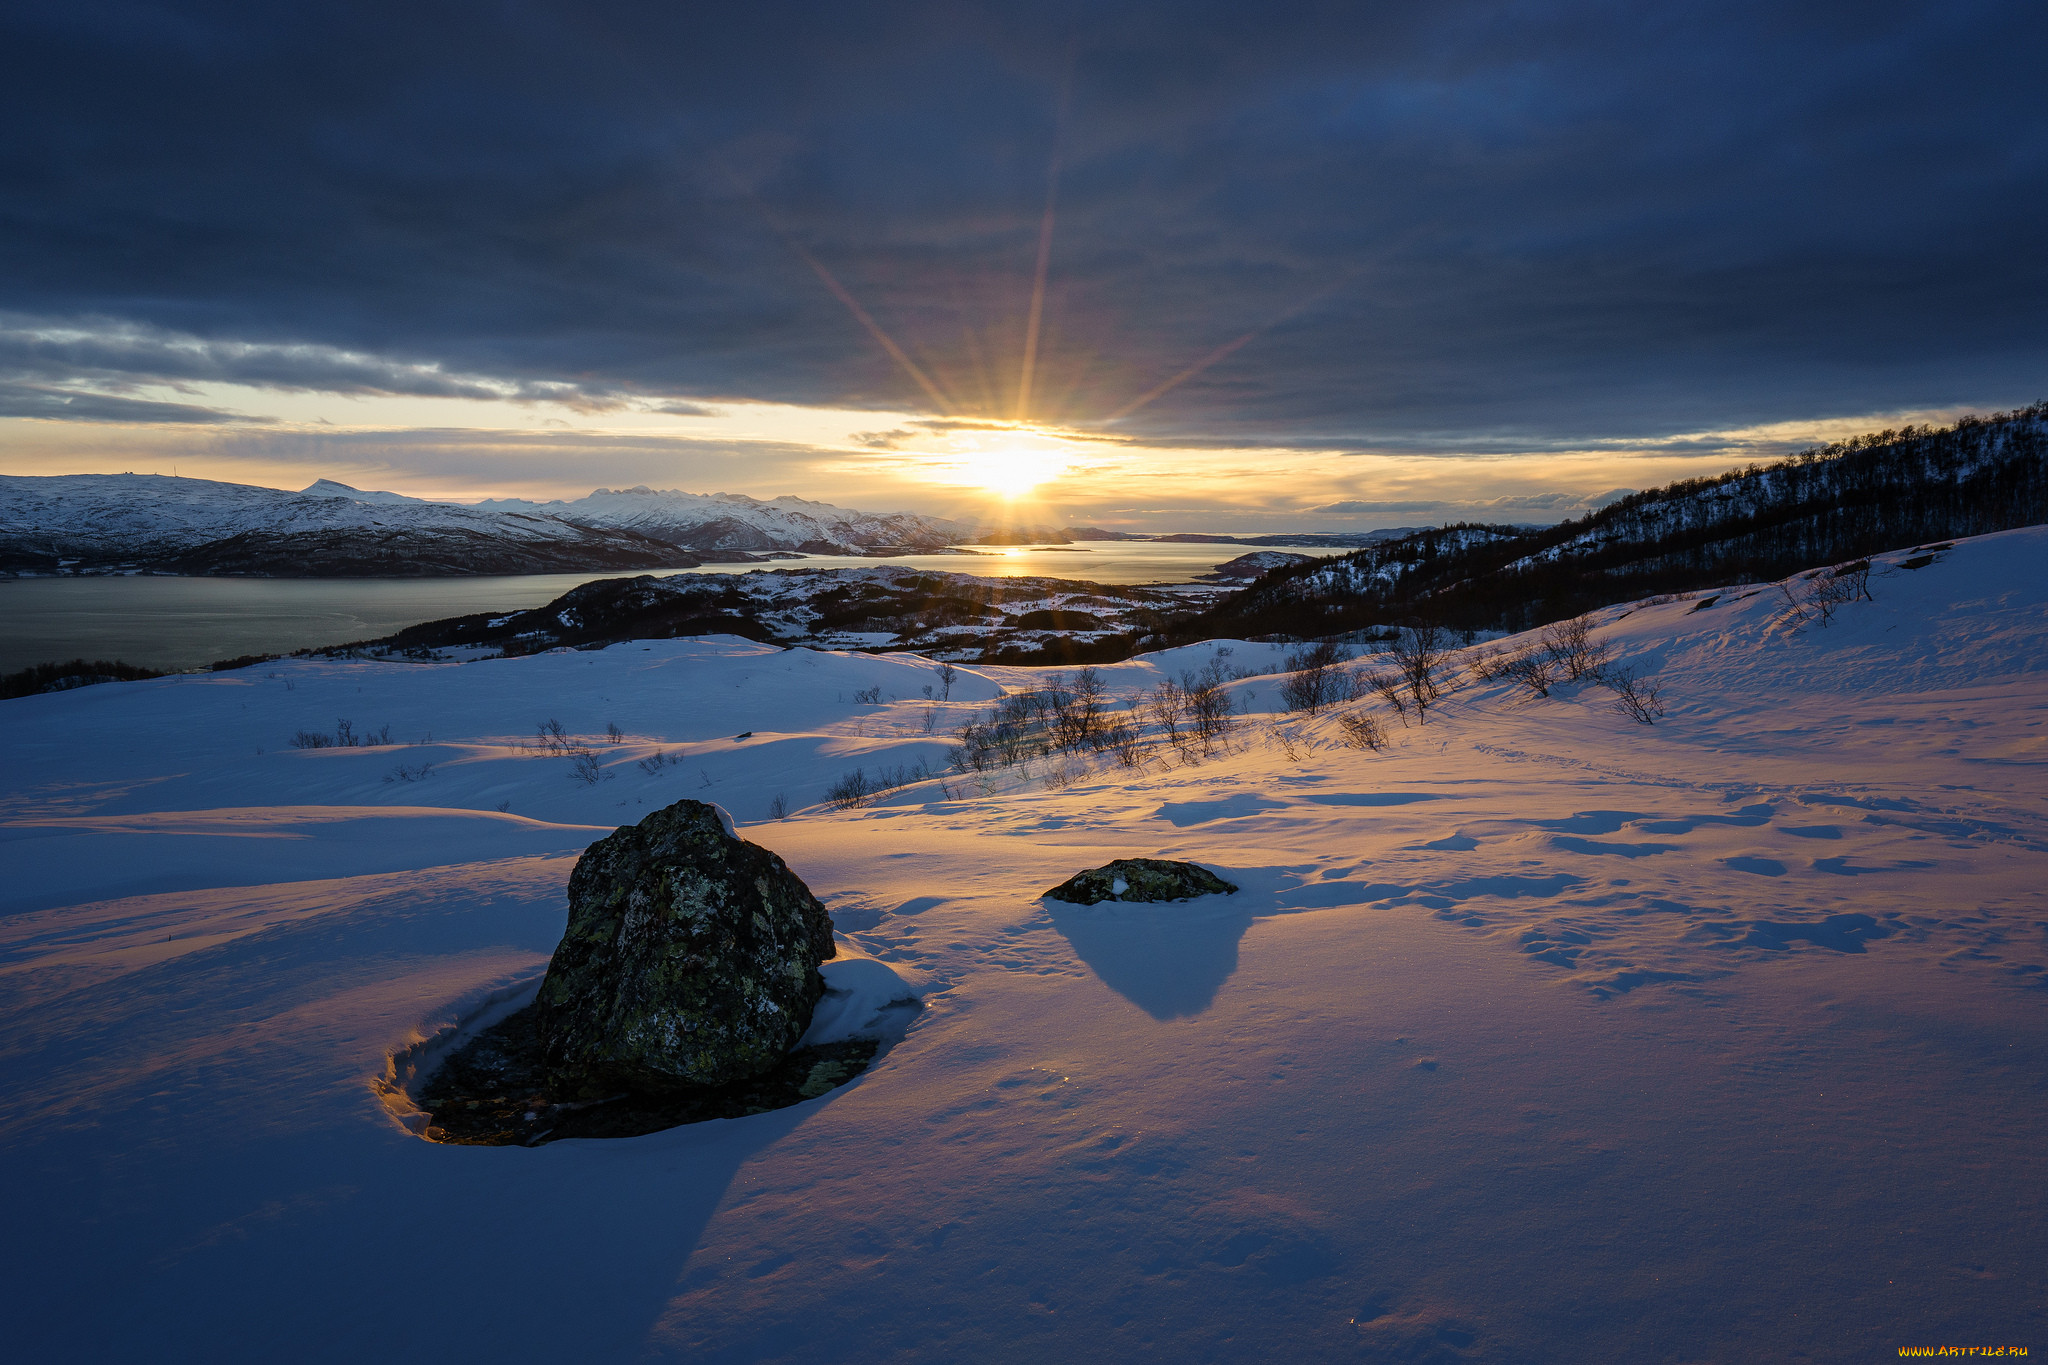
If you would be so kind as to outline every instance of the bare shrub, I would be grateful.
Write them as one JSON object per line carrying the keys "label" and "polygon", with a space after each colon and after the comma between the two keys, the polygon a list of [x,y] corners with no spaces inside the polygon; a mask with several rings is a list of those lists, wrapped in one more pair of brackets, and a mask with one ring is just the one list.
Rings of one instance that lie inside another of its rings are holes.
{"label": "bare shrub", "polygon": [[579,751],[583,747],[572,738],[559,720],[551,718],[537,725],[535,748],[545,755],[569,755]]}
{"label": "bare shrub", "polygon": [[935,732],[937,721],[940,713],[936,707],[928,707],[922,714],[922,732],[928,736]]}
{"label": "bare shrub", "polygon": [[1299,737],[1286,726],[1278,723],[1273,723],[1268,728],[1268,735],[1290,762],[1299,763],[1303,757],[1304,747]]}
{"label": "bare shrub", "polygon": [[938,673],[941,688],[940,695],[940,700],[949,700],[951,689],[958,674],[958,670],[951,662],[940,662]]}
{"label": "bare shrub", "polygon": [[604,780],[608,780],[614,776],[601,762],[595,754],[586,749],[579,749],[570,756],[571,777],[587,785],[595,785]]}
{"label": "bare shrub", "polygon": [[879,684],[871,687],[854,691],[853,699],[856,704],[871,705],[878,705],[882,703],[882,689]]}
{"label": "bare shrub", "polygon": [[1035,695],[1043,707],[1054,747],[1063,752],[1072,751],[1091,743],[1101,707],[1103,689],[1098,670],[1085,667],[1071,685],[1062,673],[1051,675],[1050,687]]}
{"label": "bare shrub", "polygon": [[770,818],[777,820],[787,819],[788,813],[788,805],[785,795],[779,793],[769,802],[768,811]]}
{"label": "bare shrub", "polygon": [[1542,649],[1557,672],[1566,682],[1576,682],[1587,676],[1598,681],[1607,662],[1608,653],[1605,647],[1594,645],[1590,638],[1591,623],[1587,617],[1582,616],[1550,625],[1542,639]]}
{"label": "bare shrub", "polygon": [[1188,705],[1186,695],[1182,688],[1170,678],[1160,682],[1145,699],[1145,712],[1158,728],[1163,741],[1186,755],[1186,746],[1183,725],[1186,718]]}
{"label": "bare shrub", "polygon": [[665,751],[658,751],[639,760],[637,766],[645,773],[651,776],[658,775],[664,767],[679,765],[681,760],[671,756]]}
{"label": "bare shrub", "polygon": [[1787,605],[1781,620],[1789,621],[1796,628],[1810,623],[1826,629],[1839,608],[1859,600],[1873,600],[1868,588],[1870,565],[1868,560],[1860,560],[1825,570],[1815,570],[1779,583],[1778,588]]}
{"label": "bare shrub", "polygon": [[1406,629],[1392,647],[1391,653],[1407,689],[1419,721],[1425,720],[1427,711],[1457,679],[1457,668],[1449,657],[1452,648],[1450,634],[1438,625],[1424,623]]}
{"label": "bare shrub", "polygon": [[836,809],[850,809],[864,804],[874,793],[864,768],[859,768],[843,776],[829,787],[826,794],[828,802]]}
{"label": "bare shrub", "polygon": [[624,738],[624,732],[614,723],[608,722],[606,726],[606,733],[609,741],[613,744],[619,744]]}
{"label": "bare shrub", "polygon": [[1195,739],[1204,754],[1211,753],[1217,744],[1226,740],[1236,720],[1233,704],[1218,670],[1213,666],[1201,676],[1183,674],[1180,687],[1186,699],[1188,719]]}
{"label": "bare shrub", "polygon": [[384,777],[385,783],[400,782],[410,783],[422,780],[431,774],[434,765],[428,761],[413,765],[400,764]]}
{"label": "bare shrub", "polygon": [[1337,718],[1345,743],[1351,747],[1378,752],[1385,748],[1387,742],[1384,730],[1376,718],[1365,712],[1346,712]]}
{"label": "bare shrub", "polygon": [[1556,679],[1557,664],[1547,648],[1539,647],[1511,653],[1504,652],[1483,656],[1471,664],[1471,671],[1484,681],[1505,681],[1519,686],[1535,697],[1547,697]]}
{"label": "bare shrub", "polygon": [[375,731],[358,732],[348,719],[337,719],[335,733],[331,736],[320,732],[301,730],[296,732],[291,741],[293,747],[302,749],[376,747],[388,746],[392,743],[388,724]]}
{"label": "bare shrub", "polygon": [[[1140,768],[1151,755],[1151,747],[1144,742],[1141,727],[1133,718],[1119,717],[1106,723],[1101,729],[1098,748],[1110,753],[1122,767]],[[1132,716],[1138,712],[1135,701],[1132,705]]]}
{"label": "bare shrub", "polygon": [[1339,700],[1345,689],[1346,677],[1340,666],[1350,661],[1350,654],[1333,641],[1321,641],[1310,647],[1287,654],[1283,666],[1288,675],[1281,687],[1282,700],[1290,711],[1305,712],[1312,716]]}
{"label": "bare shrub", "polygon": [[1616,693],[1616,710],[1643,724],[1652,724],[1665,714],[1658,689],[1643,679],[1634,667],[1612,667],[1604,670],[1600,681]]}
{"label": "bare shrub", "polygon": [[1399,674],[1377,671],[1361,675],[1360,681],[1364,687],[1387,703],[1406,726],[1409,708],[1408,701],[1402,692],[1403,679]]}
{"label": "bare shrub", "polygon": [[857,807],[886,792],[928,779],[933,775],[927,763],[921,759],[913,766],[879,766],[871,776],[864,768],[858,768],[835,782],[827,791],[827,801],[837,810]]}

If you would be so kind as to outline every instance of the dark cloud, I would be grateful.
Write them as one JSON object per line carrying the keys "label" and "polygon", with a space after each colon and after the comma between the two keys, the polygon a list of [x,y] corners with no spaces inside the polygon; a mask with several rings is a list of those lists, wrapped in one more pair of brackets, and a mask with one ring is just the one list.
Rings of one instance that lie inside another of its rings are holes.
{"label": "dark cloud", "polygon": [[553,398],[589,405],[745,397],[930,410],[925,392],[833,295],[796,248],[830,273],[966,420],[1013,417],[1038,227],[1055,143],[1063,163],[1033,416],[1094,422],[1223,352],[1114,429],[1153,438],[1518,446],[1899,408],[2016,404],[2048,393],[2048,264],[2037,244],[2048,205],[2048,11],[2028,3],[1670,6],[1578,3],[993,5],[321,4],[23,2],[0,9],[0,111],[21,135],[0,142],[0,296],[25,315],[113,321],[84,337],[6,340],[0,370],[27,384],[209,379],[365,391]]}
{"label": "dark cloud", "polygon": [[88,422],[208,425],[268,420],[250,419],[204,406],[130,398],[119,395],[0,381],[0,417],[19,417]]}

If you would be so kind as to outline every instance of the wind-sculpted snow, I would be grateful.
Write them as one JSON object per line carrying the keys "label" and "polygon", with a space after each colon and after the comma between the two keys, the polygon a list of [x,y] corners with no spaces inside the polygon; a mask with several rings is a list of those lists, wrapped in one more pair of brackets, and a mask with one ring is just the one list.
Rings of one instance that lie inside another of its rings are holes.
{"label": "wind-sculpted snow", "polygon": [[[1279,710],[1285,645],[1212,641],[1100,666],[1110,712],[1184,674],[1223,677],[1233,718],[1205,751],[1147,733],[1137,762],[1082,748],[974,773],[947,770],[948,736],[1010,692],[1057,690],[1049,668],[958,665],[947,696],[935,662],[703,636],[439,664],[310,659],[0,702],[13,736],[0,799],[0,1068],[11,1348],[25,1359],[132,1359],[192,1347],[214,1360],[528,1356],[773,1361],[1863,1359],[1923,1343],[2040,1341],[2048,1295],[2048,1090],[2048,781],[2048,528],[1874,555],[1868,593],[1820,619],[1765,583],[1598,611],[1589,640],[1662,691],[1664,716],[1638,724],[1591,675],[1540,695],[1457,654],[1425,723],[1352,699],[1312,716]],[[793,1108],[618,1141],[483,1150],[422,1142],[407,1090],[438,1045],[526,998],[562,933],[568,875],[583,846],[684,796],[722,805],[828,907],[850,972],[824,1027],[860,1031],[893,1007],[901,1040],[860,1079]],[[1180,903],[1050,903],[1043,888],[1124,856],[1198,863],[1238,889]],[[843,809],[826,798],[848,773],[928,770]],[[343,719],[393,745],[295,749],[290,737]],[[1383,749],[1354,748],[1344,719],[1366,709],[1384,722]]]}

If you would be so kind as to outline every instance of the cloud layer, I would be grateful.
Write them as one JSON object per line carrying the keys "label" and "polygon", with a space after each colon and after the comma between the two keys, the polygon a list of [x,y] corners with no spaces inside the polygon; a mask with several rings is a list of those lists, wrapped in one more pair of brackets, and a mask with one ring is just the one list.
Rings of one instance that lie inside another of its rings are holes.
{"label": "cloud layer", "polygon": [[1610,3],[990,5],[349,4],[71,3],[0,10],[0,113],[25,135],[0,148],[0,415],[212,425],[219,408],[162,391],[211,384],[661,409],[743,398],[969,419],[1014,417],[1043,215],[1059,168],[1032,416],[1089,428],[1157,392],[1112,429],[1158,441],[1523,449],[1876,410],[2020,403],[2047,393],[2048,84],[2038,78],[2048,12],[2024,3],[1725,4],[1708,11]]}

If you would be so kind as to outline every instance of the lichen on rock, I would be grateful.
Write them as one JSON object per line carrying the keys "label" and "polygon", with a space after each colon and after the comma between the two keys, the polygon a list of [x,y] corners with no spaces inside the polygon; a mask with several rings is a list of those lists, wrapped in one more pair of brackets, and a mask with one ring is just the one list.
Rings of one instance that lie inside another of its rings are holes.
{"label": "lichen on rock", "polygon": [[835,956],[830,917],[822,904],[776,854],[729,833],[715,806],[683,799],[587,848],[569,880],[569,922],[534,1006],[551,1083],[560,1092],[590,1097],[622,1090],[651,1093],[683,1087],[723,1085],[763,1074],[780,1064],[801,1037],[825,988],[818,964]]}
{"label": "lichen on rock", "polygon": [[1197,865],[1186,862],[1145,858],[1118,859],[1104,866],[1082,872],[1043,894],[1047,898],[1086,906],[1105,901],[1152,902],[1183,900],[1210,894],[1232,894],[1238,888]]}

